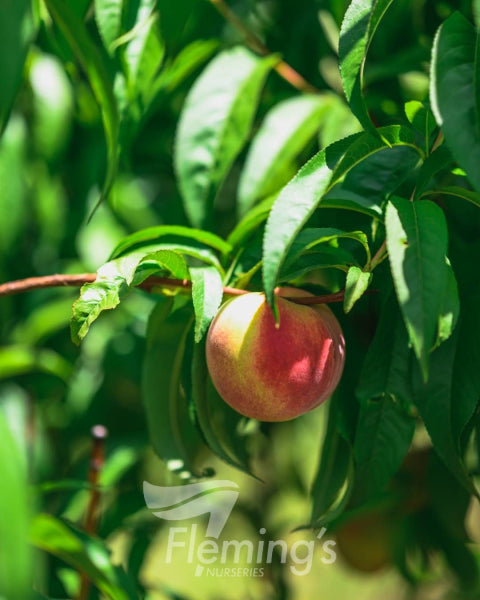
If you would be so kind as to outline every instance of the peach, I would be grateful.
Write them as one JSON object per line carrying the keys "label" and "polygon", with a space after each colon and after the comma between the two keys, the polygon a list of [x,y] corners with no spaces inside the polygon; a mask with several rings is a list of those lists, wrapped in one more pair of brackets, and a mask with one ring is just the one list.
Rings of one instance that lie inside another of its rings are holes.
{"label": "peach", "polygon": [[273,314],[262,293],[252,292],[227,301],[220,309],[211,324],[208,333],[206,347],[206,356],[208,368],[213,384],[226,403],[243,415],[263,421],[284,421],[294,418],[311,410],[329,398],[338,384],[343,370],[345,355],[345,344],[340,325],[330,309],[325,305],[300,305],[281,296],[312,296],[307,291],[290,288],[281,288],[278,292],[279,326],[276,325]]}

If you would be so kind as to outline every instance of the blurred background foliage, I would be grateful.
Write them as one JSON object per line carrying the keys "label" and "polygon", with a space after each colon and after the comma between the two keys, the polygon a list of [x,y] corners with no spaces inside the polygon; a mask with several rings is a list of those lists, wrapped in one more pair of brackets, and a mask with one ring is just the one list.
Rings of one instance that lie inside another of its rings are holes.
{"label": "blurred background foliage", "polygon": [[[478,590],[467,589],[471,572],[459,547],[450,560],[439,554],[431,571],[405,567],[403,572],[380,559],[381,570],[367,575],[344,559],[329,567],[315,558],[311,574],[299,578],[274,563],[265,579],[198,579],[182,560],[167,568],[162,563],[167,528],[145,509],[141,486],[143,480],[166,485],[179,481],[156,457],[150,448],[140,391],[146,324],[155,299],[138,290],[115,311],[106,313],[95,325],[79,349],[72,344],[68,326],[76,290],[54,288],[0,299],[0,433],[2,494],[0,500],[0,580],[4,575],[4,599],[29,599],[32,576],[40,598],[77,598],[80,568],[97,584],[89,597],[131,598],[126,591],[133,581],[147,598],[210,599],[299,598],[477,598]],[[5,0],[0,8],[0,64],[15,89],[15,61],[25,61],[21,80],[10,115],[2,115],[4,130],[0,143],[0,281],[39,275],[96,271],[124,235],[159,224],[188,225],[173,169],[172,146],[183,102],[198,72],[217,51],[244,41],[207,0],[129,1],[121,23],[99,28],[91,0],[69,0],[68,18],[82,26],[84,62],[100,56],[121,111],[119,124],[109,122],[108,98],[100,83],[92,90],[97,73],[86,75],[78,52],[56,15],[60,1],[24,3]],[[310,519],[309,489],[317,463],[325,417],[323,408],[288,424],[261,426],[249,443],[255,472],[265,480],[263,484],[234,470],[209,455],[199,457],[199,463],[215,469],[219,477],[238,481],[242,491],[229,526],[227,537],[253,537],[262,525],[275,537],[295,540],[294,528]],[[238,0],[229,5],[272,51],[278,53],[315,87],[332,95],[332,104],[319,121],[318,135],[307,141],[282,175],[285,183],[301,164],[318,148],[360,129],[343,100],[337,57],[338,30],[348,3],[344,0]],[[406,122],[403,105],[409,99],[425,100],[428,94],[428,66],[433,35],[441,22],[456,9],[472,17],[471,0],[396,0],[373,40],[365,73],[371,115],[377,125]],[[412,472],[407,465],[394,482],[413,506],[402,505],[407,517],[375,505],[368,513],[381,517],[359,525],[361,531],[377,530],[382,519],[397,520],[405,536],[411,535],[414,555],[423,553],[419,539],[436,531],[435,508],[425,494],[427,469]],[[105,467],[101,475],[102,513],[98,534],[113,552],[113,563],[123,565],[128,576],[110,569],[103,543],[84,538],[58,521],[32,516],[41,512],[82,526],[90,495],[86,484],[92,443],[89,429],[98,422],[109,428]],[[227,235],[235,224],[235,188],[247,153],[241,152],[216,202],[217,234]],[[254,133],[271,107],[296,95],[288,84],[273,72],[268,78],[255,121]],[[455,216],[474,240],[480,226],[478,212],[467,206]],[[88,222],[112,163],[118,157],[119,167],[110,194]],[[330,209],[338,226],[359,228],[360,216]],[[467,514],[470,539],[480,542],[478,507]],[[119,126],[119,148],[107,147],[104,129]],[[361,306],[354,318],[367,324],[364,334],[369,340],[368,319],[372,299]],[[433,458],[428,476],[442,480],[445,495],[445,469]],[[29,551],[23,542],[29,534],[47,552]],[[413,441],[419,449],[429,445],[420,430]],[[14,37],[14,23],[21,20],[21,36]],[[453,481],[449,493],[460,493]],[[480,561],[479,546],[471,546]]]}

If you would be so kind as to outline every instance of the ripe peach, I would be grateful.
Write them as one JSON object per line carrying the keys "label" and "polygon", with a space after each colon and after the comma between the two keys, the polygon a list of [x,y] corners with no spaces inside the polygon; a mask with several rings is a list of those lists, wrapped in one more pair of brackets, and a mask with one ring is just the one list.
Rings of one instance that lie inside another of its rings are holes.
{"label": "ripe peach", "polygon": [[[279,326],[276,326],[273,314],[262,293],[248,293],[227,301],[220,309],[210,326],[207,338],[206,353],[208,369],[214,385],[222,398],[233,408],[245,416],[264,421],[285,421],[296,417],[314,408],[329,398],[337,386],[343,370],[345,353],[345,344],[339,323],[327,305],[301,305],[281,297],[278,298]],[[308,292],[292,288],[279,289],[279,296],[312,296]]]}

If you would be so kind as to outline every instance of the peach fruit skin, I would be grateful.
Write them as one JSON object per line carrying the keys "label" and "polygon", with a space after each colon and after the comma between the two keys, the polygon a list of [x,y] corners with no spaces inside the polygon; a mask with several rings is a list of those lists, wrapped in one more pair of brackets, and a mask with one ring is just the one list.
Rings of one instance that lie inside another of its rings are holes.
{"label": "peach fruit skin", "polygon": [[[345,357],[345,343],[339,323],[330,309],[325,305],[301,305],[279,297],[278,304],[280,321],[277,329],[272,312],[263,294],[252,292],[227,301],[220,309],[211,324],[207,335],[206,354],[208,369],[215,388],[226,403],[245,416],[263,421],[283,421],[292,419],[311,410],[329,398],[338,384],[343,370]],[[291,288],[281,288],[278,296],[312,296],[307,291]]]}

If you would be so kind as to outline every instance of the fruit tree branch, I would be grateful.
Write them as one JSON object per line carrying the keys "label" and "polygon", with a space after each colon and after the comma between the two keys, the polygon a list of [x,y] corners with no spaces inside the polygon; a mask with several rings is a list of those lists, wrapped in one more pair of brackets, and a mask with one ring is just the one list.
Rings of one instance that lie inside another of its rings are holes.
{"label": "fruit tree branch", "polygon": [[[56,274],[44,276],[34,277],[13,281],[0,284],[0,297],[18,294],[34,290],[52,287],[79,287],[87,283],[94,283],[97,277],[95,273],[84,273],[82,274]],[[155,287],[159,286],[179,288],[191,290],[191,281],[163,277],[151,276],[141,283],[138,287],[149,292]],[[299,304],[309,305],[318,304],[325,304],[337,302],[342,302],[344,298],[344,291],[340,291],[335,293],[318,296],[312,296],[285,298]],[[248,293],[250,291],[226,286],[222,288],[225,295],[237,296]],[[373,293],[377,290],[370,290],[365,293]]]}
{"label": "fruit tree branch", "polygon": [[[272,53],[263,43],[258,37],[231,9],[224,0],[208,0],[216,9],[244,38],[246,43],[253,51],[262,56],[270,56]],[[274,67],[279,75],[299,91],[318,94],[320,90],[311,84],[291,66],[281,59]]]}

